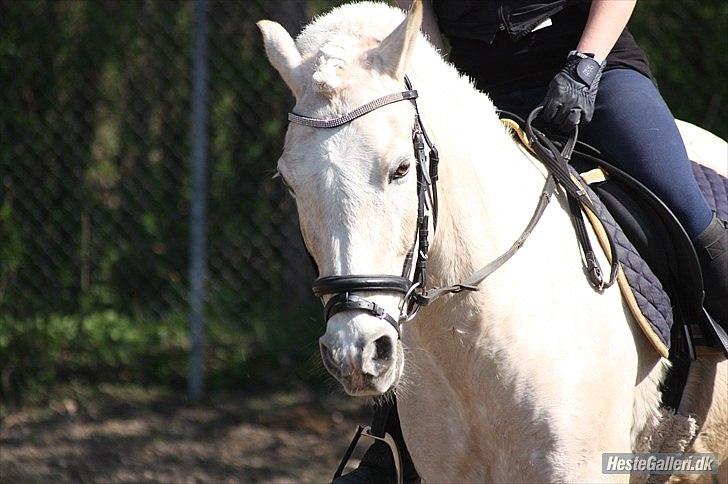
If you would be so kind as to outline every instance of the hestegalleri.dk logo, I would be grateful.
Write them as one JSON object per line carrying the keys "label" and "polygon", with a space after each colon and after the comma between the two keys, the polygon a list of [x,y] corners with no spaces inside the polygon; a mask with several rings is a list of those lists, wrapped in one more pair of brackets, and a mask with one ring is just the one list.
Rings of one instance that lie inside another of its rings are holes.
{"label": "hestegalleri.dk logo", "polygon": [[630,453],[603,453],[602,458],[602,472],[606,474],[637,474],[641,473],[648,474],[717,474],[718,470],[717,455],[712,453],[644,453],[640,454]]}

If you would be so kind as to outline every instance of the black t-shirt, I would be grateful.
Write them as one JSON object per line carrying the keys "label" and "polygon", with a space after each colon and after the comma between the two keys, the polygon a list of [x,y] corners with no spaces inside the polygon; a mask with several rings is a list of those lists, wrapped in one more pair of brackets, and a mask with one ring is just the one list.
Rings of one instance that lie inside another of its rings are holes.
{"label": "black t-shirt", "polygon": [[[451,44],[450,60],[460,69],[472,77],[480,89],[490,93],[499,93],[528,88],[545,86],[564,65],[568,53],[576,48],[587,21],[590,5],[590,0],[432,0],[434,10],[438,18],[438,25]],[[606,70],[617,68],[629,68],[642,73],[652,79],[647,58],[630,33],[625,28],[608,56]],[[539,28],[545,22],[551,24]]]}

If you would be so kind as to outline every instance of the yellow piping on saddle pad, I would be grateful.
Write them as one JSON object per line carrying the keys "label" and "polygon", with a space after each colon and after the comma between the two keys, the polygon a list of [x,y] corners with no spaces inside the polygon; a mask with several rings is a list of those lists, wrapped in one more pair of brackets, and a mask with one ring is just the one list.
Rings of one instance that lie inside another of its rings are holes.
{"label": "yellow piping on saddle pad", "polygon": [[515,133],[522,144],[532,152],[531,144],[527,137],[525,133],[520,127],[516,121],[511,119],[505,118],[501,118],[501,123],[513,133]]}
{"label": "yellow piping on saddle pad", "polygon": [[[663,342],[642,313],[620,263],[617,272],[616,279],[624,301],[646,338],[660,355],[667,358],[669,350]],[[590,209],[582,205],[582,210],[586,215],[608,260],[611,264],[609,241],[604,227],[598,217]],[[503,125],[517,135],[518,140],[529,150],[529,156],[534,158],[532,149],[526,135],[517,123],[513,120],[504,118],[500,120]],[[606,173],[599,169],[595,169],[581,175],[588,179],[587,183],[593,183],[606,180]],[[573,180],[580,188],[584,188],[582,179],[572,176]]]}
{"label": "yellow piping on saddle pad", "polygon": [[580,177],[589,185],[601,182],[606,181],[607,175],[603,170],[599,168],[595,168],[586,172],[580,173]]}

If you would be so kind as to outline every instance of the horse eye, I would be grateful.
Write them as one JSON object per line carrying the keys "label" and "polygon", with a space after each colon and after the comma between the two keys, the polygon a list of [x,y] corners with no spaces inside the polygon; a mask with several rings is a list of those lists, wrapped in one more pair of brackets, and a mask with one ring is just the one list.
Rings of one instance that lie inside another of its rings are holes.
{"label": "horse eye", "polygon": [[408,172],[410,168],[410,163],[407,159],[401,163],[400,164],[394,173],[392,174],[391,179],[393,180],[401,178],[405,176]]}

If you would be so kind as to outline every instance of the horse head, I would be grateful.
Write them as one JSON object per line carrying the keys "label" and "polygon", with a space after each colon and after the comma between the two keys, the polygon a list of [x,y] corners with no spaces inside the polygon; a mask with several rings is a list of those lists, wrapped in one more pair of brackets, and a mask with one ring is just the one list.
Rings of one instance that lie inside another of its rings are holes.
{"label": "horse head", "polygon": [[[332,129],[291,124],[287,131],[283,153],[278,162],[278,171],[295,199],[304,241],[322,277],[366,274],[401,275],[417,229],[417,174],[412,142],[414,108],[410,102],[398,102]],[[378,97],[402,90],[405,71],[419,42],[422,7],[418,1],[403,21],[399,10],[384,7],[380,33],[363,28],[351,14],[344,23],[337,20],[336,10],[307,27],[295,41],[278,23],[259,21],[268,58],[296,97],[295,113],[309,118],[324,119],[336,118]],[[351,309],[335,313],[328,319],[325,334],[319,339],[324,366],[351,395],[380,395],[396,385],[402,373],[403,355],[397,324],[389,324],[402,312],[403,292],[360,289],[349,292],[377,307],[379,312]],[[382,312],[393,316],[387,321]],[[324,302],[333,296],[327,293]]]}

